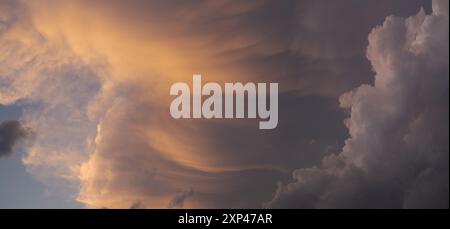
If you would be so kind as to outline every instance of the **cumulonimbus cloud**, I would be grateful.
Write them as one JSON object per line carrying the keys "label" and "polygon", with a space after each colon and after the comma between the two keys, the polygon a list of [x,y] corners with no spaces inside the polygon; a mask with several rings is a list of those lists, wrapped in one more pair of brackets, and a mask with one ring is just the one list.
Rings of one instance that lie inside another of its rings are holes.
{"label": "cumulonimbus cloud", "polygon": [[[53,0],[31,1],[0,0],[0,104],[16,104],[23,108],[21,120],[36,132],[36,138],[23,160],[28,171],[52,189],[63,187],[66,180],[74,191],[71,197],[92,208],[241,207],[257,207],[270,198],[277,187],[276,181],[289,179],[292,169],[312,166],[341,146],[347,134],[341,121],[343,115],[334,96],[367,81],[369,69],[360,48],[365,46],[363,38],[375,22],[381,22],[387,11],[410,15],[425,0],[373,1],[363,4],[353,0],[329,8],[329,2],[305,1],[159,1],[75,0],[68,4]],[[280,82],[280,124],[274,132],[256,132],[246,121],[172,120],[168,112],[170,85],[176,81],[190,82],[193,73],[202,73],[208,81],[227,82]],[[351,175],[356,177],[371,160],[335,159],[329,157],[323,161],[337,164],[314,169],[297,170],[295,174],[310,173],[301,177],[312,181],[308,188],[301,188],[302,192],[311,191],[314,195],[301,195],[294,203],[302,202],[301,206],[315,206],[319,186],[342,181],[337,174],[326,176],[321,173],[348,171],[343,169],[327,169],[352,164],[355,169]],[[374,87],[366,86],[342,97],[342,104],[352,107],[352,117],[347,123],[355,122],[350,129],[356,131],[359,117],[369,120],[362,111],[375,107],[363,91],[380,91],[378,83]],[[425,107],[393,100],[394,105],[410,104],[403,114],[410,114],[412,107],[418,112],[438,108],[442,98],[428,98],[419,93],[416,97],[433,103]],[[411,32],[423,30],[419,18],[442,18],[445,11],[435,7],[435,15],[415,17],[418,22],[395,28]],[[420,70],[427,63],[437,63],[427,53],[419,55],[424,64],[411,55],[406,58]],[[341,31],[336,29],[363,15],[367,17],[350,29]],[[439,35],[427,36],[424,30],[424,43],[438,45],[430,41],[443,39]],[[409,145],[421,155],[427,144],[412,140],[418,146]],[[376,103],[387,105],[383,100],[392,98],[379,95]],[[381,6],[367,15],[364,11],[372,5]],[[380,48],[373,41],[371,55],[375,55]],[[428,112],[421,122],[419,118],[414,123],[428,122]],[[424,171],[423,182],[431,182]],[[285,196],[284,188],[280,188],[278,196]],[[270,206],[279,206],[277,197]],[[411,81],[417,84],[418,72]],[[344,14],[349,8],[353,9],[353,14]],[[411,151],[401,148],[400,155]],[[400,24],[404,19],[391,19]],[[381,183],[386,187],[395,187],[388,183]],[[398,128],[407,121],[393,125]],[[418,101],[403,96],[403,100]],[[374,131],[373,136],[385,136]],[[379,119],[395,116],[386,114]],[[372,34],[390,34],[385,31]]]}
{"label": "cumulonimbus cloud", "polygon": [[448,208],[449,178],[449,147],[448,143],[449,127],[449,87],[449,42],[449,17],[448,0],[434,0],[432,14],[426,15],[422,9],[417,15],[407,18],[392,16],[387,17],[383,24],[373,29],[369,36],[369,43],[367,54],[375,73],[375,81],[373,85],[363,85],[341,96],[341,106],[350,110],[350,116],[345,122],[351,134],[340,154],[325,157],[319,167],[297,169],[293,174],[295,181],[286,185],[280,185],[273,199],[265,207],[320,208]]}

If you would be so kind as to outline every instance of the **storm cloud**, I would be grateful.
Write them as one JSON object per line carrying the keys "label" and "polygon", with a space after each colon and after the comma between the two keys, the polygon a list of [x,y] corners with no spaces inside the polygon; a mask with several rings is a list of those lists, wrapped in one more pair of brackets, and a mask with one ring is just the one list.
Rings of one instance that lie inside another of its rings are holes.
{"label": "storm cloud", "polygon": [[[72,191],[65,195],[93,208],[241,208],[274,207],[425,207],[443,199],[441,193],[448,193],[448,184],[443,179],[448,176],[448,141],[444,137],[448,136],[448,85],[448,51],[448,33],[445,6],[433,5],[433,12],[429,0],[338,1],[226,1],[177,0],[165,1],[74,0],[69,3],[53,0],[31,1],[0,0],[0,104],[21,106],[23,123],[36,131],[36,139],[27,149],[23,160],[28,172],[56,192],[67,188]],[[169,87],[176,82],[190,82],[195,73],[200,73],[205,81],[226,82],[279,82],[279,126],[273,131],[258,131],[256,120],[173,120],[169,114]],[[406,20],[402,18],[415,14],[423,6],[421,13]],[[374,82],[372,67],[376,74]]]}
{"label": "storm cloud", "polygon": [[341,153],[325,157],[320,165],[316,167],[297,169],[293,174],[295,182],[280,186],[273,199],[265,207],[314,208],[448,208],[449,178],[449,153],[448,136],[449,132],[448,107],[449,102],[448,31],[449,24],[448,1],[442,0],[434,0],[433,11],[429,16],[422,10],[415,16],[404,18],[393,16],[387,17],[383,24],[373,29],[369,36],[369,43],[367,54],[376,75],[374,85],[363,85],[341,96],[341,106],[350,110],[350,116],[345,122],[350,134]]}

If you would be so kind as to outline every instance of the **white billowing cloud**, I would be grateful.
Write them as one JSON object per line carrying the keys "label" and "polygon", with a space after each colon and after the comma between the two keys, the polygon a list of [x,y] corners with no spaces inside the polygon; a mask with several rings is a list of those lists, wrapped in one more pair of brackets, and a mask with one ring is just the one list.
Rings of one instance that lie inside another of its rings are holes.
{"label": "white billowing cloud", "polygon": [[422,9],[417,15],[405,19],[393,16],[387,17],[382,26],[375,27],[370,34],[367,56],[372,64],[375,75],[374,85],[363,85],[341,96],[341,106],[350,110],[350,116],[345,122],[350,134],[341,153],[324,158],[318,167],[298,169],[292,174],[295,181],[286,185],[280,185],[273,199],[265,207],[323,208],[448,208],[449,183],[449,148],[448,144],[449,126],[449,87],[449,35],[448,0],[433,0],[433,13],[427,16]]}
{"label": "white billowing cloud", "polygon": [[[106,84],[106,80],[98,70],[102,69],[101,62],[97,65],[84,63],[71,49],[62,38],[50,38],[43,35],[37,30],[27,16],[26,9],[17,1],[3,1],[0,5],[0,104],[6,105],[15,104],[23,107],[22,121],[24,125],[33,130],[36,134],[33,142],[23,160],[31,174],[38,179],[54,188],[64,186],[56,180],[69,181],[69,185],[77,183],[78,171],[81,163],[87,159],[91,139],[95,138],[98,116],[92,106],[99,101]],[[56,191],[64,191],[64,187]]]}

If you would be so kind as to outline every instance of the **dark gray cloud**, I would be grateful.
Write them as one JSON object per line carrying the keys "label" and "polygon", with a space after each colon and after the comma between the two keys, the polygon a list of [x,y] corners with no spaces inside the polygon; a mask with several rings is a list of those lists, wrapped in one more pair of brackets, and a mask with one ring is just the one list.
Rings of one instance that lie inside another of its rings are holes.
{"label": "dark gray cloud", "polygon": [[144,207],[140,201],[137,201],[133,203],[130,207],[130,209],[143,209]]}
{"label": "dark gray cloud", "polygon": [[193,189],[189,189],[175,196],[170,202],[168,206],[168,208],[182,208],[186,199],[194,195],[194,191]]}
{"label": "dark gray cloud", "polygon": [[12,120],[8,120],[0,123],[0,157],[4,157],[9,156],[13,153],[13,149],[16,143],[25,138],[29,135],[29,130],[28,130],[24,127],[23,127],[19,121]]}

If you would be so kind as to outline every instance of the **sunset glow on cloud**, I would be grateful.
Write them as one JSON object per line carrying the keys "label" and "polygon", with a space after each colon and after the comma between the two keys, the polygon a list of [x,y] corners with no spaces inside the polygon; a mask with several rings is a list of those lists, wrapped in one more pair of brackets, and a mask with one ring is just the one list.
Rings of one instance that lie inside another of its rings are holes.
{"label": "sunset glow on cloud", "polygon": [[[7,160],[19,144],[24,152],[22,162],[30,175],[44,185],[49,193],[77,202],[88,208],[427,208],[448,208],[448,78],[448,0],[388,0],[360,2],[356,0],[336,1],[215,1],[185,0],[161,1],[78,0],[66,1],[46,0],[38,1],[0,0],[0,110],[15,106],[20,108],[19,122],[7,123],[0,114],[0,160]],[[278,125],[271,130],[258,129],[260,119],[174,119],[169,112],[174,97],[168,93],[175,82],[192,83],[194,74],[201,74],[203,83],[214,82],[223,85],[229,82],[278,83]]]}

